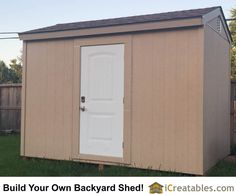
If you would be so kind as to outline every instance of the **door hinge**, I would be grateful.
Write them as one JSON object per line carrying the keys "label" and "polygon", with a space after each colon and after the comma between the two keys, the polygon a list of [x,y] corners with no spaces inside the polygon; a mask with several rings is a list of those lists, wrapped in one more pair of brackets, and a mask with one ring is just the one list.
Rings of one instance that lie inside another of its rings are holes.
{"label": "door hinge", "polygon": [[124,148],[124,142],[122,142],[122,148]]}
{"label": "door hinge", "polygon": [[123,105],[125,102],[125,98],[123,96]]}

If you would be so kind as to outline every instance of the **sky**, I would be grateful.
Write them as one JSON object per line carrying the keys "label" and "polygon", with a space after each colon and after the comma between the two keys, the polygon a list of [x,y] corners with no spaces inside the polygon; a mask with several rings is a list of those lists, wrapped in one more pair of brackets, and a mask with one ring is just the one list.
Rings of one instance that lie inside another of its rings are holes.
{"label": "sky", "polygon": [[[62,23],[74,22],[99,19],[111,18],[156,13],[181,10],[210,7],[215,6],[222,6],[225,14],[226,18],[230,18],[230,9],[236,8],[236,0],[158,0],[37,0],[0,0],[1,15],[0,20],[0,32],[7,32],[11,31],[16,32],[21,32],[29,30]],[[20,55],[20,51],[22,48],[22,42],[19,40],[0,40],[0,60],[4,61],[8,64],[10,60]],[[4,37],[2,34],[0,37]]]}

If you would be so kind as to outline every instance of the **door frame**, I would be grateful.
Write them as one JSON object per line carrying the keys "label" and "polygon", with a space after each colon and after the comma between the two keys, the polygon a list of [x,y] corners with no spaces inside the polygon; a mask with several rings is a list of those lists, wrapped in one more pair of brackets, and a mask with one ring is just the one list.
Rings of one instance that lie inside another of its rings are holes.
{"label": "door frame", "polygon": [[[114,163],[131,164],[131,134],[132,130],[131,121],[131,107],[132,73],[132,40],[131,35],[123,35],[121,36],[98,37],[86,38],[80,38],[74,40],[74,62],[73,85],[73,113],[72,117],[73,121],[72,132],[72,151],[71,155],[73,160],[82,160],[92,162],[92,161],[108,163]],[[79,108],[80,104],[80,90],[81,82],[80,78],[81,68],[81,46],[86,46],[113,45],[111,44],[124,44],[125,49],[124,50],[124,109],[123,107],[124,113],[123,141],[124,143],[123,154],[123,158],[104,156],[93,155],[81,154],[79,153],[80,125],[80,112]]]}

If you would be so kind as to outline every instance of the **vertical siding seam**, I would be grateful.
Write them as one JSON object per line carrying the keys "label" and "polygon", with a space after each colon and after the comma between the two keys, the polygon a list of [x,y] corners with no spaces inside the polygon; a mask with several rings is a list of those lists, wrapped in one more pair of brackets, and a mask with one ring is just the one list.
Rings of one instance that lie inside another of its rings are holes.
{"label": "vertical siding seam", "polygon": [[[168,76],[166,72],[166,68],[164,66],[163,68],[163,93],[165,98],[164,99],[163,108],[164,116],[162,117],[163,123],[163,127],[164,131],[163,136],[164,141],[163,142],[163,163],[164,169],[167,169],[168,167],[168,157],[167,148],[168,148],[167,144],[168,132],[169,132],[167,128],[167,123],[166,121],[168,117],[166,110],[167,105],[166,101],[167,95],[168,97],[167,86],[167,82]],[[162,50],[169,50],[168,38],[169,37],[165,36],[162,38],[164,39],[163,43],[164,49]],[[163,64],[165,65],[168,64],[168,58],[164,57],[163,60],[164,60]]]}
{"label": "vertical siding seam", "polygon": [[[46,84],[47,82],[46,86],[45,91],[48,91],[47,87],[48,89],[48,83],[47,83],[49,79],[48,78],[49,77],[48,70],[49,56],[48,52],[49,54],[49,42],[47,42],[46,45],[47,52],[46,53],[47,64],[45,65],[46,67],[47,76],[46,74],[47,78]],[[44,156],[46,157],[48,155],[47,150],[47,141],[48,135],[46,135],[46,138],[44,138],[45,143],[44,144]],[[44,133],[45,134],[47,134],[47,131],[45,128],[44,130],[46,130]],[[45,94],[46,96],[49,94]],[[44,105],[45,107],[45,103],[44,101]],[[50,130],[49,128],[48,130]]]}
{"label": "vertical siding seam", "polygon": [[[64,107],[66,103],[65,102],[65,95],[66,95],[68,94],[64,94],[64,92],[62,92],[63,94],[62,95],[63,101],[61,105],[62,105],[62,119],[63,133],[64,135],[62,140],[64,152],[62,157],[65,159],[66,159],[67,150],[66,149],[65,142],[65,138],[68,136],[64,133],[66,132],[67,134],[68,132],[65,127],[65,107]],[[65,52],[66,50],[66,41],[68,40],[63,40],[63,45],[62,49],[63,55],[62,64],[63,76],[63,80],[62,78],[63,82],[62,84],[63,86],[63,91],[65,88],[66,76],[66,72],[65,68],[69,68],[68,67],[66,64],[66,57],[67,53]]]}
{"label": "vertical siding seam", "polygon": [[133,36],[135,35],[131,34],[130,36],[130,40],[128,41],[130,41],[131,57],[130,62],[131,70],[130,74],[131,72],[130,89],[130,130],[129,128],[130,132],[130,136],[129,138],[130,144],[130,148],[129,152],[130,160],[130,164],[132,164],[133,160],[132,161],[133,157],[132,152],[133,143],[132,145],[133,140],[132,142],[133,132],[133,71],[134,73],[133,68]]}
{"label": "vertical siding seam", "polygon": [[[174,136],[173,140],[174,142],[173,151],[175,155],[174,160],[175,160],[173,166],[174,171],[176,171],[176,167],[177,165],[176,166],[177,161],[176,163],[176,158],[178,158],[179,150],[177,154],[177,152],[176,149],[178,145],[177,144],[178,141],[176,140],[177,134],[177,126],[176,111],[177,113],[176,103],[174,103],[173,110],[172,110],[174,113],[175,114],[174,118],[173,127],[172,125],[174,132],[173,130]],[[177,82],[177,69],[175,64],[173,69],[174,73],[173,79],[176,81],[173,83],[175,89],[176,88],[177,88],[178,83]],[[173,34],[175,43],[174,44],[174,45],[178,45],[178,39],[177,41],[178,34],[179,32]],[[175,94],[176,90],[171,94],[173,95],[173,99],[176,100]],[[174,55],[175,61],[178,61],[178,56],[176,55]]]}
{"label": "vertical siding seam", "polygon": [[[56,102],[56,86],[57,86],[56,82],[56,78],[58,67],[55,65],[56,61],[55,62],[56,54],[54,53],[59,51],[58,50],[57,42],[52,42],[53,49],[55,52],[53,52],[52,63],[54,64],[51,66],[57,67],[53,71],[55,70],[55,72],[53,72],[53,78],[52,76],[53,84],[53,88],[52,95],[53,101]],[[54,102],[53,106],[53,113],[52,122],[53,120],[52,124],[53,128],[52,132],[54,133],[58,133],[55,131],[56,125],[56,121],[57,123],[55,116],[57,114],[56,110],[56,106]],[[54,134],[52,138],[52,142],[51,146],[54,147],[55,145],[55,136]],[[52,152],[52,157],[55,157],[55,153],[53,149]]]}
{"label": "vertical siding seam", "polygon": [[[188,80],[187,85],[188,89],[187,93],[188,91],[188,97],[187,114],[187,130],[188,128],[187,135],[187,140],[188,144],[186,145],[191,145],[192,144],[191,139],[192,137],[193,139],[191,132],[192,128],[192,124],[188,121],[191,121],[191,117],[190,119],[191,115],[192,117],[191,112],[192,112],[190,104],[190,100],[189,96],[191,96],[191,89],[190,91],[191,86]],[[189,146],[187,146],[188,161],[187,166],[188,164],[187,169],[191,169],[193,164],[192,164],[191,160],[192,162],[192,155],[190,154],[192,151]],[[189,65],[187,65],[187,70],[189,78],[191,79],[192,75],[191,74],[191,70]],[[191,40],[191,41],[195,41],[197,40],[193,40],[191,38],[192,36],[192,34],[188,34],[188,38],[190,38]],[[189,43],[187,47],[188,49],[188,50],[193,48]],[[196,170],[196,165],[194,166],[195,168]],[[196,155],[196,152],[195,153]]]}
{"label": "vertical siding seam", "polygon": [[201,141],[202,149],[202,159],[201,157],[202,163],[202,170],[201,170],[203,175],[205,171],[205,107],[205,99],[204,95],[205,87],[205,71],[206,59],[205,54],[206,56],[206,44],[205,35],[206,37],[205,24],[202,29],[201,27],[199,30],[201,33],[200,32],[201,42],[202,43],[201,48],[203,48],[201,54],[202,54],[201,58],[202,58],[201,62],[202,68],[202,76],[201,89],[202,95],[201,99],[202,103],[202,113],[201,124],[201,128],[202,134],[201,132],[201,137],[202,143]]}
{"label": "vertical siding seam", "polygon": [[72,42],[72,60],[73,58],[72,63],[72,92],[71,90],[72,94],[71,96],[72,104],[71,102],[72,107],[71,105],[72,115],[72,120],[71,118],[72,122],[72,129],[70,129],[70,134],[71,132],[70,136],[71,142],[70,140],[71,144],[70,153],[69,159],[72,160],[73,160],[73,149],[74,143],[73,138],[74,122],[74,68],[75,62],[74,57],[75,53],[74,55],[75,49],[75,39],[73,39]]}
{"label": "vertical siding seam", "polygon": [[[152,52],[151,59],[150,58],[151,68],[151,90],[152,92],[150,98],[151,96],[151,105],[152,103],[151,110],[152,108],[151,113],[151,128],[153,129],[155,128],[154,121],[154,108],[153,104],[154,102],[153,98],[154,100],[153,94],[154,96],[154,88],[155,90],[153,82],[154,78],[154,55],[153,57],[154,51],[154,44],[152,40],[151,45],[151,51],[149,52]],[[153,141],[152,144],[150,145],[152,145],[151,149],[154,149],[153,145]],[[152,35],[151,37],[153,37]]]}

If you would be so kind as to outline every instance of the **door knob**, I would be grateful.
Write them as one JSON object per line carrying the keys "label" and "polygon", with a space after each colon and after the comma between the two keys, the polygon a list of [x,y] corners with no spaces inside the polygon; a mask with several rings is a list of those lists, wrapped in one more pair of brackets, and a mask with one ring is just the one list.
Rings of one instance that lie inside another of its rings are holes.
{"label": "door knob", "polygon": [[81,106],[83,107],[80,107],[80,109],[83,113],[86,109],[85,106]]}

